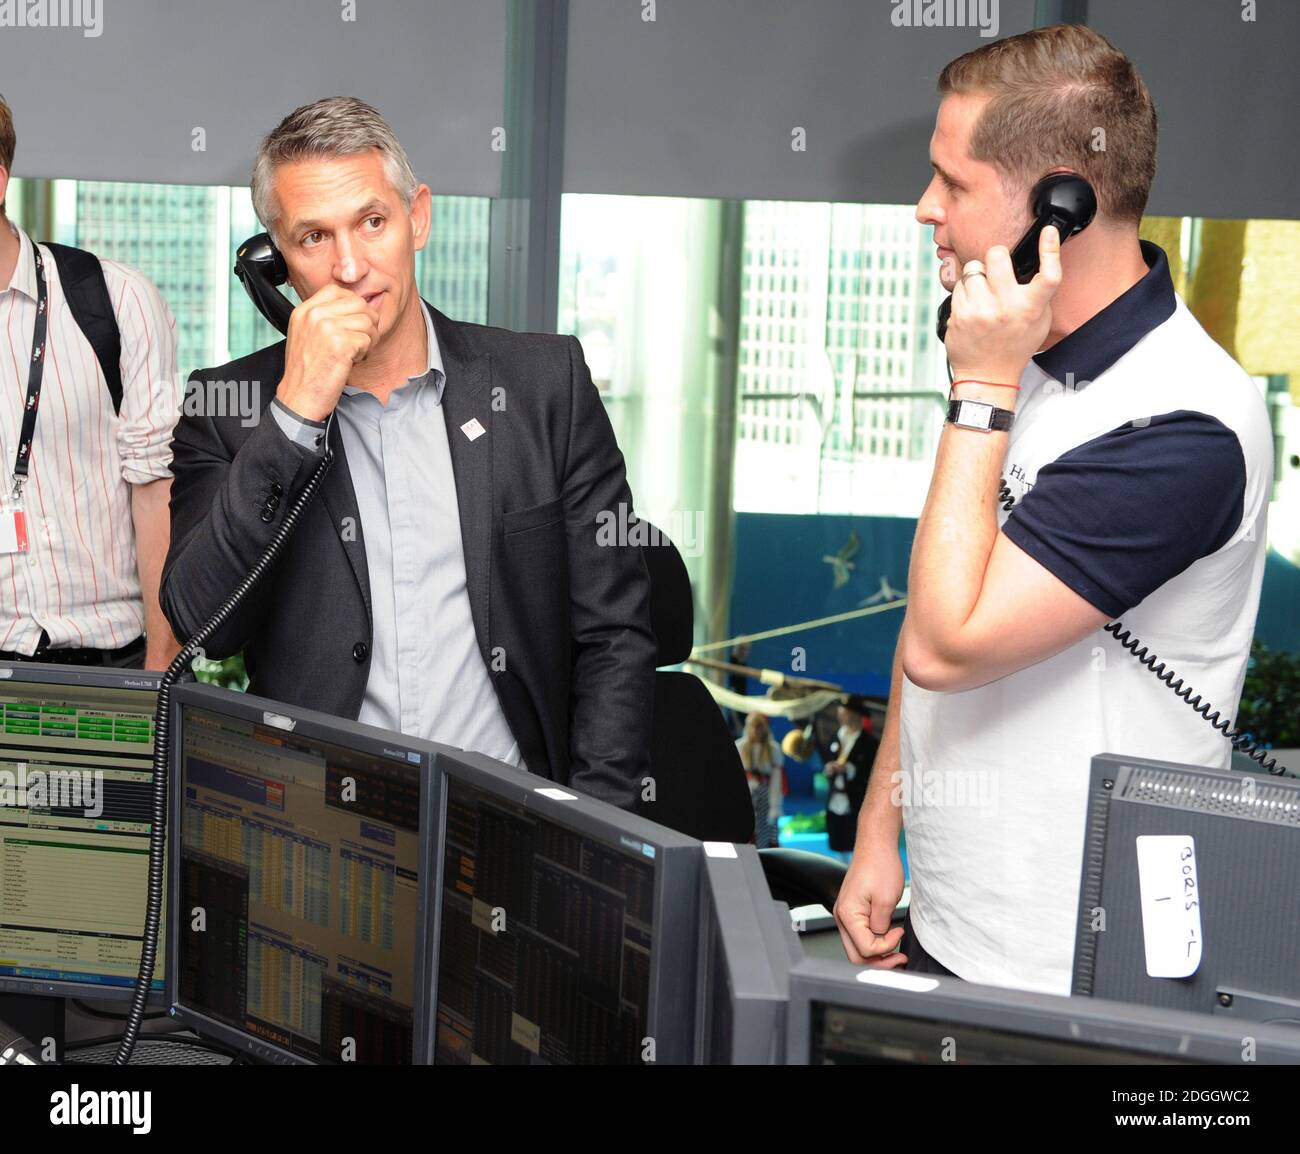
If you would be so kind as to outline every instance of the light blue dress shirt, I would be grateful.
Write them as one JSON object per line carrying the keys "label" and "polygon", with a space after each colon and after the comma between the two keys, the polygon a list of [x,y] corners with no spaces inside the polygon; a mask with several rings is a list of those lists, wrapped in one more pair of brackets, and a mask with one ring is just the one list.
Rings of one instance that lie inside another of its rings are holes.
{"label": "light blue dress shirt", "polygon": [[[456,489],[441,400],[447,380],[431,316],[424,308],[429,360],[426,371],[393,390],[386,406],[368,391],[347,385],[330,420],[337,417],[360,516],[372,604],[372,639],[369,677],[358,721],[479,753],[525,768],[476,641],[469,600]],[[328,429],[326,422],[306,421],[276,399],[270,407],[277,426],[294,442],[323,456]]]}

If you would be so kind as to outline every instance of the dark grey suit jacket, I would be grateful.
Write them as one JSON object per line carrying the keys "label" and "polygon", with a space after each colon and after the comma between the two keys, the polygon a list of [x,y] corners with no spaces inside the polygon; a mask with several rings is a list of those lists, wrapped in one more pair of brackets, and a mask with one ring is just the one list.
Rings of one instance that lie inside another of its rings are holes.
{"label": "dark grey suit jacket", "polygon": [[[635,804],[647,772],[656,643],[650,623],[648,574],[638,546],[609,544],[597,516],[632,511],[623,458],[576,339],[460,324],[431,309],[446,374],[443,402],[456,485],[469,597],[476,637],[502,707],[529,770],[629,809]],[[259,382],[260,419],[249,425],[237,414],[189,413],[204,406],[188,403],[173,440],[172,537],[161,585],[161,605],[178,638],[190,637],[252,568],[319,460],[287,438],[266,409],[283,373],[284,341],[242,359],[191,375],[186,398],[229,396],[227,381]],[[216,659],[243,649],[252,693],[354,720],[360,711],[368,676],[372,605],[363,532],[337,419],[330,424],[333,465],[272,569],[257,583],[234,615],[203,648]],[[486,428],[486,453],[460,430],[472,418]]]}

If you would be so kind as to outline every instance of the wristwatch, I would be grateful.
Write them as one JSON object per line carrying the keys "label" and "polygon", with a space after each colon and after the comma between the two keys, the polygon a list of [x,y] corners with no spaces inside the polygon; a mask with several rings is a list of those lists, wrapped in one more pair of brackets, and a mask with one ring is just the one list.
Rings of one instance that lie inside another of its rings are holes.
{"label": "wristwatch", "polygon": [[983,431],[1009,431],[1013,425],[1015,414],[1013,410],[998,407],[987,402],[965,399],[952,399],[947,414],[947,422],[962,427],[976,429]]}

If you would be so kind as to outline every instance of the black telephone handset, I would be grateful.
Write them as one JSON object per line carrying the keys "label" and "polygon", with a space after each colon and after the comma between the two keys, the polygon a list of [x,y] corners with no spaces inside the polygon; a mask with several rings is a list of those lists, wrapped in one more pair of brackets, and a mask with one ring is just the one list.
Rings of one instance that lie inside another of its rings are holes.
{"label": "black telephone handset", "polygon": [[237,250],[234,271],[259,312],[280,332],[287,335],[289,320],[295,305],[276,288],[288,281],[287,267],[282,256],[268,233],[264,232],[249,238]]}
{"label": "black telephone handset", "polygon": [[[1011,258],[1017,281],[1023,284],[1032,280],[1039,267],[1039,240],[1042,230],[1049,225],[1056,225],[1062,242],[1086,228],[1096,214],[1096,196],[1091,186],[1084,178],[1068,173],[1059,173],[1047,177],[1036,185],[1031,195],[1031,203],[1034,221],[1012,251]],[[952,305],[950,295],[939,305],[936,325],[939,342],[944,342]]]}

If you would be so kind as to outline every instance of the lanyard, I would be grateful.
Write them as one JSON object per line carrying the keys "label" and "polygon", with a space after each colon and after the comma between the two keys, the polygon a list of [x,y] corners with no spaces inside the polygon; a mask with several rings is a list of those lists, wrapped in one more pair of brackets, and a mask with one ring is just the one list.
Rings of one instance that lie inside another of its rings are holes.
{"label": "lanyard", "polygon": [[17,453],[13,469],[13,494],[15,499],[19,498],[29,470],[30,454],[42,384],[47,327],[47,289],[42,256],[38,245],[32,242],[37,278],[37,310],[34,327],[33,342],[24,412]]}

